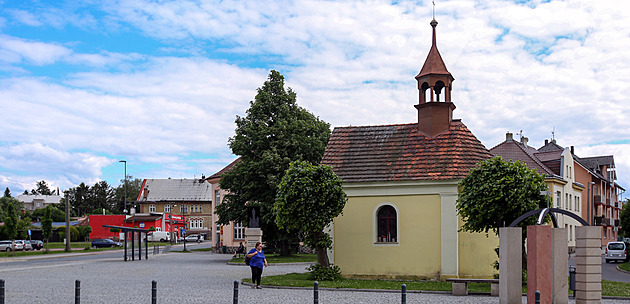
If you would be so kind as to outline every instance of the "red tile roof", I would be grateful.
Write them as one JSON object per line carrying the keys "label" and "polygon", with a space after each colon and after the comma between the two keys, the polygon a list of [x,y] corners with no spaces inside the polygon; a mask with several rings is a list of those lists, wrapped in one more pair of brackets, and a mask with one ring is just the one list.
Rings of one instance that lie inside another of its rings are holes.
{"label": "red tile roof", "polygon": [[492,156],[482,143],[473,135],[461,121],[455,120],[451,122],[449,131],[432,138],[426,137],[417,131],[417,123],[379,126],[337,127],[333,131],[322,160],[322,164],[330,165],[338,176],[346,183],[423,180],[444,180],[464,178],[470,170],[479,162]]}
{"label": "red tile roof", "polygon": [[[534,153],[537,151],[528,147],[524,147],[522,143],[512,140],[507,140],[489,150],[494,155],[500,156],[507,161],[522,161],[529,169],[536,170],[540,174],[555,175],[553,171],[544,164],[537,156],[540,154],[548,154],[546,153]],[[553,154],[557,153],[556,150],[548,153]]]}
{"label": "red tile roof", "polygon": [[241,158],[239,157],[233,161],[228,165],[219,171],[210,176],[205,179],[208,180],[221,177],[224,174],[229,171],[240,162]]}

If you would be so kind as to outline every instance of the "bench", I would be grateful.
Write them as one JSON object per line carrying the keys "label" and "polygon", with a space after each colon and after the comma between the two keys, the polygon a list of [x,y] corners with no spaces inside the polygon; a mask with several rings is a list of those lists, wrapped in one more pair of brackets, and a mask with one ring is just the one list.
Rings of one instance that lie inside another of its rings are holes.
{"label": "bench", "polygon": [[446,279],[446,282],[452,282],[452,295],[457,296],[464,296],[468,295],[468,283],[491,283],[491,296],[499,296],[499,279],[459,279],[453,278],[451,279]]}

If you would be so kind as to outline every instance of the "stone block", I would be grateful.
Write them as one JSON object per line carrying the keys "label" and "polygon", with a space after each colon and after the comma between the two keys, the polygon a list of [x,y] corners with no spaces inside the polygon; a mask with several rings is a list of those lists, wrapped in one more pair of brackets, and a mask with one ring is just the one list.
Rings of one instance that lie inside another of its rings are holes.
{"label": "stone block", "polygon": [[600,247],[588,247],[586,248],[579,248],[579,250],[576,250],[576,254],[575,255],[576,257],[581,256],[597,256],[601,255],[602,251],[601,251]]}
{"label": "stone block", "polygon": [[576,274],[576,283],[581,282],[601,282],[602,278],[602,274],[600,273],[596,273],[592,274]]}
{"label": "stone block", "polygon": [[568,229],[564,228],[554,228],[552,231],[552,266],[553,270],[552,273],[553,277],[552,286],[552,302],[555,304],[568,304],[568,283],[567,279],[568,275],[568,253],[567,249],[568,237],[567,233]]}
{"label": "stone block", "polygon": [[552,289],[553,273],[552,258],[552,230],[551,226],[527,226],[527,303],[534,304],[534,291],[540,291],[541,298],[540,299],[541,303],[552,303]]}
{"label": "stone block", "polygon": [[601,264],[599,265],[580,265],[579,270],[580,270],[578,273],[576,268],[576,276],[579,272],[579,274],[600,274],[602,273],[602,269]]}
{"label": "stone block", "polygon": [[497,283],[491,283],[491,296],[499,296],[499,284]]}
{"label": "stone block", "polygon": [[600,226],[577,226],[576,228],[575,226],[576,239],[600,239],[601,241],[602,233],[602,227]]}
{"label": "stone block", "polygon": [[576,255],[575,260],[577,266],[584,265],[600,265],[601,267],[601,257],[599,256],[577,256]]}
{"label": "stone block", "polygon": [[579,248],[600,248],[601,246],[601,238],[597,239],[577,239],[576,242],[576,253]]}
{"label": "stone block", "polygon": [[465,282],[453,282],[452,285],[452,295],[457,296],[467,296],[468,294],[467,283]]}
{"label": "stone block", "polygon": [[592,292],[576,291],[576,304],[579,303],[601,303],[601,292]]}
{"label": "stone block", "polygon": [[594,292],[600,292],[601,294],[601,281],[599,282],[577,282],[576,280],[576,293],[577,291]]}

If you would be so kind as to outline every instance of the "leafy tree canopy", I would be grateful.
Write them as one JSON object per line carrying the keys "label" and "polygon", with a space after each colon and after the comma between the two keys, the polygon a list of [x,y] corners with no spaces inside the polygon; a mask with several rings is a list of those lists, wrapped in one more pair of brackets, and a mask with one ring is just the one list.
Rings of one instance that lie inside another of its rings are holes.
{"label": "leafy tree canopy", "polygon": [[623,203],[623,208],[620,213],[619,217],[624,237],[630,237],[630,199],[627,199],[625,203],[624,205]]}
{"label": "leafy tree canopy", "polygon": [[[297,105],[295,93],[289,88],[284,89],[284,78],[279,72],[272,70],[263,86],[258,89],[254,101],[250,101],[250,106],[245,117],[237,116],[235,135],[228,140],[233,154],[240,156],[240,161],[233,169],[222,176],[219,187],[230,191],[223,202],[217,206],[216,212],[219,217],[219,224],[227,224],[231,221],[242,222],[246,225],[247,214],[245,204],[259,205],[261,209],[261,227],[268,242],[281,239],[288,235],[279,232],[275,223],[275,214],[273,210],[278,184],[292,161],[301,160],[316,164],[321,160],[330,135],[330,125]],[[282,253],[287,254],[286,247]]]}
{"label": "leafy tree canopy", "polygon": [[[487,233],[491,229],[496,235],[499,227],[507,226],[514,220],[528,211],[539,209],[547,206],[548,198],[539,193],[548,189],[544,181],[544,177],[521,162],[511,162],[503,161],[501,157],[495,157],[484,161],[477,167],[472,169],[469,173],[460,183],[460,193],[456,208],[464,223],[461,229],[465,231]],[[531,225],[535,223],[535,218],[531,217],[520,223],[521,226]]]}
{"label": "leafy tree canopy", "polygon": [[279,227],[290,232],[302,232],[305,236],[304,241],[310,248],[315,248],[318,255],[318,263],[329,268],[329,262],[325,250],[332,247],[332,241],[328,234],[324,233],[324,228],[331,223],[334,218],[341,214],[346,203],[347,199],[342,187],[342,180],[333,172],[332,167],[324,165],[316,166],[304,161],[297,161],[291,163],[279,185],[274,208],[277,214],[276,222]]}
{"label": "leafy tree canopy", "polygon": [[55,194],[53,192],[48,185],[46,181],[42,180],[43,181],[38,181],[36,184],[36,189],[32,189],[30,194],[35,195],[51,195]]}

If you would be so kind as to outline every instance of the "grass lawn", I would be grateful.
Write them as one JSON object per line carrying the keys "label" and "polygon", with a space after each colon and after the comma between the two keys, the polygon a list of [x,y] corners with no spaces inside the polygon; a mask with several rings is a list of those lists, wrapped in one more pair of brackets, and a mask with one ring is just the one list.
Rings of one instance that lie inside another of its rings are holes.
{"label": "grass lawn", "polygon": [[[268,263],[272,264],[277,263],[303,263],[301,262],[310,263],[314,263],[318,260],[316,254],[295,254],[288,257],[283,257],[278,254],[265,254]],[[234,258],[229,262],[236,263],[243,263],[244,257],[242,254],[240,257]]]}
{"label": "grass lawn", "polygon": [[617,266],[619,267],[619,268],[623,270],[628,271],[630,272],[630,262],[625,262],[627,263],[623,263]]}
{"label": "grass lawn", "polygon": [[[439,291],[451,291],[452,287],[451,283],[436,281],[407,281],[385,280],[344,279],[336,281],[325,281],[319,282],[319,287],[326,288],[376,289],[393,290],[400,290],[402,284],[406,284],[408,290]],[[308,278],[309,273],[291,273],[291,274],[271,276],[263,276],[262,281],[263,285],[301,287],[313,287],[314,281]],[[602,280],[602,296],[611,296],[630,297],[630,283],[615,282]],[[481,292],[490,293],[490,283],[468,283],[469,292]],[[251,278],[246,278],[242,280],[251,283]],[[526,286],[523,286],[523,293],[527,293]],[[568,294],[573,294],[570,290]]]}

